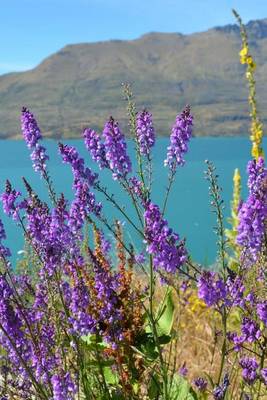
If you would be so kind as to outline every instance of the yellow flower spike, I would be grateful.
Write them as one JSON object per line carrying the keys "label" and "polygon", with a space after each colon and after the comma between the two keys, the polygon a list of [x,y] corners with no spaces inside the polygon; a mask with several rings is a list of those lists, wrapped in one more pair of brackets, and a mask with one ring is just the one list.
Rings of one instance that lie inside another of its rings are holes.
{"label": "yellow flower spike", "polygon": [[241,183],[241,176],[238,168],[236,168],[234,172],[233,180],[234,186],[233,194],[232,211],[235,215],[237,214],[239,205],[240,203]]}
{"label": "yellow flower spike", "polygon": [[241,177],[239,169],[235,169],[233,179],[233,195],[231,203],[231,218],[228,218],[228,221],[231,225],[232,229],[226,229],[225,234],[228,240],[228,246],[231,251],[231,255],[229,255],[229,264],[232,269],[235,269],[240,253],[240,247],[236,244],[237,230],[239,223],[238,212],[241,199]]}
{"label": "yellow flower spike", "polygon": [[233,13],[239,23],[241,35],[242,43],[242,48],[239,53],[240,57],[240,64],[247,64],[246,71],[246,78],[248,82],[249,89],[249,93],[248,100],[251,110],[250,114],[251,120],[250,135],[250,139],[252,143],[251,153],[252,157],[257,160],[260,156],[264,158],[264,153],[262,147],[263,128],[258,115],[257,105],[256,98],[256,87],[255,83],[254,74],[256,68],[256,64],[251,54],[250,54],[246,30],[244,25],[240,17],[237,12],[233,9]]}

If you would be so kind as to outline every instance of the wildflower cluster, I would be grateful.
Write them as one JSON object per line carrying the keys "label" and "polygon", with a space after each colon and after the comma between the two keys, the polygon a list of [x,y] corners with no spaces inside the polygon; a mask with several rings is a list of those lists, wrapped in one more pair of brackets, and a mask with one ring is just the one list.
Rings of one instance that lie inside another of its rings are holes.
{"label": "wildflower cluster", "polygon": [[[63,194],[57,195],[48,176],[45,149],[38,142],[42,137],[37,121],[28,109],[23,108],[21,120],[23,136],[29,148],[33,150],[34,169],[41,172],[51,195],[52,205],[42,201],[24,177],[23,181],[28,195],[24,198],[8,181],[1,197],[4,212],[18,223],[24,231],[26,241],[34,257],[34,269],[29,276],[25,272],[15,275],[8,258],[12,255],[3,242],[6,238],[4,227],[0,220],[0,254],[1,258],[0,281],[0,342],[3,352],[2,362],[7,371],[8,385],[0,383],[0,392],[3,398],[33,398],[63,400],[73,400],[82,396],[94,399],[98,391],[103,392],[103,398],[111,398],[113,391],[120,392],[123,398],[136,398],[139,390],[144,388],[140,386],[146,362],[155,363],[143,346],[154,346],[154,353],[159,356],[162,350],[158,340],[164,333],[156,333],[160,326],[155,323],[152,306],[150,316],[143,309],[145,293],[134,274],[133,266],[138,265],[143,269],[146,258],[141,254],[135,254],[132,246],[127,246],[124,242],[121,223],[112,224],[103,214],[103,204],[97,200],[97,191],[101,191],[135,228],[147,245],[147,252],[152,256],[153,276],[159,269],[169,274],[181,270],[187,259],[187,252],[183,242],[179,242],[179,236],[170,229],[159,208],[150,199],[151,193],[144,190],[144,181],[132,174],[132,163],[127,153],[126,141],[117,123],[112,118],[105,124],[102,137],[88,127],[83,133],[85,144],[93,159],[101,169],[106,168],[111,171],[113,179],[120,182],[133,201],[141,225],[143,217],[145,222],[144,230],[128,217],[113,196],[101,187],[98,174],[86,166],[75,147],[59,143],[59,153],[64,163],[72,167],[74,199],[69,203]],[[137,115],[136,124],[140,155],[148,155],[155,142],[155,137],[151,113],[144,111]],[[104,224],[117,242],[117,263],[110,253],[111,245],[98,223]],[[94,233],[95,245],[90,244],[85,229],[86,225]],[[167,393],[167,382],[165,374],[163,393]],[[139,383],[137,390],[132,383],[138,379]],[[146,334],[147,324],[152,334]],[[92,375],[88,372],[94,364]]]}
{"label": "wildflower cluster", "polygon": [[[63,194],[57,194],[48,174],[46,149],[38,143],[42,137],[37,121],[28,109],[22,108],[21,123],[22,133],[27,145],[32,151],[33,169],[41,173],[50,194],[50,201],[44,203],[24,177],[25,197],[7,181],[1,197],[4,212],[21,228],[25,238],[25,257],[21,268],[15,269],[11,261],[11,252],[5,244],[6,236],[4,225],[0,219],[0,396],[2,400],[38,399],[43,400],[136,400],[141,398],[155,400],[259,399],[264,398],[267,388],[267,276],[266,272],[267,174],[261,143],[262,128],[257,116],[253,75],[255,64],[249,52],[244,28],[240,20],[242,30],[243,46],[240,62],[247,64],[247,74],[250,84],[250,99],[252,122],[253,159],[248,163],[248,197],[242,202],[239,170],[234,174],[234,193],[232,205],[231,231],[224,228],[223,201],[215,167],[208,160],[206,176],[217,224],[215,230],[218,237],[218,257],[216,268],[207,270],[192,260],[183,240],[171,227],[165,216],[167,201],[178,166],[183,166],[192,132],[193,118],[188,105],[177,117],[171,132],[164,165],[169,169],[169,183],[162,208],[154,202],[152,190],[152,151],[156,141],[152,115],[147,109],[137,113],[129,85],[125,87],[130,129],[136,145],[136,164],[131,159],[127,151],[127,141],[118,124],[111,116],[105,124],[101,135],[89,127],[83,131],[84,142],[89,154],[100,170],[106,169],[128,196],[124,206],[101,182],[101,176],[88,167],[76,148],[59,142],[59,153],[63,162],[71,167],[73,175],[73,199],[69,202]],[[98,200],[99,192],[132,228],[141,241],[142,248],[136,251],[133,243],[124,239],[122,222],[105,215],[105,203]],[[198,341],[193,351],[195,358],[202,344],[202,357],[209,365],[201,376],[183,355],[186,339],[191,347],[196,337]],[[183,318],[185,314],[191,317],[185,322]],[[196,314],[200,319],[201,323],[195,322]],[[193,329],[193,333],[188,330],[188,323]]]}

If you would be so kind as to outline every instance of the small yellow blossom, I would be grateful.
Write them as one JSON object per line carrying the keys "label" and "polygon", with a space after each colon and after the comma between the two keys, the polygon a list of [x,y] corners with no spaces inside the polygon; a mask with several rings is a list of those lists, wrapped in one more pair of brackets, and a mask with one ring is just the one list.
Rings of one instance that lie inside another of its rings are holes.
{"label": "small yellow blossom", "polygon": [[239,54],[242,58],[242,56],[247,56],[248,52],[248,47],[246,46],[244,46],[239,53]]}

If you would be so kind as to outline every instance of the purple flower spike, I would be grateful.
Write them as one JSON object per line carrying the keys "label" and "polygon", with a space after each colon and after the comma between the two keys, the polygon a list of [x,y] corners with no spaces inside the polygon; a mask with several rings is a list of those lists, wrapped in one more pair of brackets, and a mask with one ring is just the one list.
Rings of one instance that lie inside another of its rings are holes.
{"label": "purple flower spike", "polygon": [[182,165],[186,162],[183,157],[186,152],[187,154],[188,148],[188,143],[192,135],[193,117],[190,113],[190,108],[188,105],[183,112],[176,117],[176,121],[172,129],[170,140],[171,144],[167,149],[167,158],[163,163],[170,168],[172,172],[175,172],[177,165]]}
{"label": "purple flower spike", "polygon": [[146,110],[143,111],[137,114],[136,125],[136,129],[137,137],[141,154],[146,155],[148,155],[150,151],[150,148],[154,146],[155,142],[155,131],[153,125],[152,118],[152,114],[151,114]]}
{"label": "purple flower spike", "polygon": [[147,245],[147,253],[154,255],[154,264],[155,268],[164,270],[168,273],[173,273],[177,272],[187,259],[188,255],[183,241],[179,241],[179,235],[172,231],[168,226],[168,222],[162,218],[162,215],[158,206],[149,201],[145,205],[145,211],[144,215],[145,221],[145,237]]}
{"label": "purple flower spike", "polygon": [[59,153],[61,154],[63,162],[71,165],[74,178],[74,186],[75,188],[78,181],[79,183],[79,180],[83,180],[87,181],[90,186],[93,186],[98,176],[98,174],[91,172],[93,171],[89,168],[85,168],[84,163],[84,159],[80,157],[78,152],[75,147],[59,143]]}
{"label": "purple flower spike", "polygon": [[83,133],[85,145],[87,149],[90,153],[93,160],[93,161],[97,162],[98,165],[100,169],[108,168],[108,163],[106,158],[106,154],[105,147],[101,140],[100,136],[93,130],[88,128],[86,129],[85,129]]}
{"label": "purple flower spike", "polygon": [[42,137],[40,129],[34,116],[26,107],[22,107],[21,122],[21,126],[23,135],[26,143],[29,148],[32,149],[37,145],[38,141],[38,140],[42,139]]}
{"label": "purple flower spike", "polygon": [[2,241],[6,239],[6,235],[4,227],[2,222],[0,219],[0,256],[5,257],[10,257],[11,255],[11,254],[10,250],[1,243]]}
{"label": "purple flower spike", "polygon": [[106,157],[109,167],[112,171],[114,180],[120,179],[121,177],[125,178],[127,174],[131,172],[132,168],[131,161],[127,153],[127,147],[124,135],[121,132],[117,121],[116,123],[112,117],[105,125],[103,132],[104,142]]}
{"label": "purple flower spike", "polygon": [[21,193],[12,188],[10,183],[7,179],[6,184],[5,192],[1,195],[1,200],[3,204],[3,209],[4,211],[7,215],[12,217],[14,221],[18,220],[19,214],[19,210],[22,206],[22,203],[16,204],[17,200]]}
{"label": "purple flower spike", "polygon": [[257,162],[254,160],[248,163],[247,171],[249,176],[248,181],[249,194],[246,202],[243,203],[238,214],[239,220],[237,242],[239,245],[244,247],[244,253],[248,252],[252,259],[252,261],[256,261],[261,251],[265,233],[265,223],[267,216],[267,170],[265,166],[263,158],[259,158]]}
{"label": "purple flower spike", "polygon": [[34,116],[27,108],[23,107],[21,117],[21,127],[24,139],[28,147],[33,150],[31,156],[33,163],[33,167],[36,172],[40,171],[42,175],[46,168],[46,161],[50,158],[46,153],[46,149],[37,142],[42,139],[42,135],[40,129]]}

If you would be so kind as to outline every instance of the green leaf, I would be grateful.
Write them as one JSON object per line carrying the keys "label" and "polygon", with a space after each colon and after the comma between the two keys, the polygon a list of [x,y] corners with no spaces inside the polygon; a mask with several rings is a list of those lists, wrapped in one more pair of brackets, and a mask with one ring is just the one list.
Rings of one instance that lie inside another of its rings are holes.
{"label": "green leaf", "polygon": [[84,343],[86,343],[88,349],[94,351],[92,350],[97,350],[99,351],[104,349],[108,346],[102,341],[102,338],[97,335],[92,334],[88,334],[88,335],[81,336],[80,340],[81,339]]}
{"label": "green leaf", "polygon": [[166,344],[170,343],[171,339],[172,341],[172,336],[170,335],[160,335],[158,339],[160,344]]}
{"label": "green leaf", "polygon": [[158,336],[162,336],[164,335],[169,336],[172,330],[174,319],[174,313],[175,307],[173,301],[172,295],[172,291],[169,287],[166,292],[165,297],[158,310],[156,318],[157,324],[157,326]]}
{"label": "green leaf", "polygon": [[151,378],[150,384],[148,390],[148,395],[149,399],[154,400],[158,398],[161,392],[161,384],[157,375],[155,374],[153,374]]}
{"label": "green leaf", "polygon": [[183,378],[177,375],[173,379],[170,391],[170,400],[198,400],[197,394],[196,393],[187,381]]}
{"label": "green leaf", "polygon": [[99,364],[100,365],[103,367],[108,367],[113,365],[114,364],[114,360],[108,360],[110,359],[105,360],[103,359],[99,360],[94,359],[86,361],[86,365],[91,367],[95,367],[99,368]]}
{"label": "green leaf", "polygon": [[137,341],[135,348],[133,345],[132,348],[140,354],[148,361],[153,361],[157,358],[159,354],[157,350],[156,351],[156,346],[152,333],[148,332],[144,333],[138,337],[138,343]]}
{"label": "green leaf", "polygon": [[107,383],[111,385],[115,385],[119,383],[119,379],[117,373],[113,372],[111,368],[109,367],[104,367],[103,370],[104,376]]}

